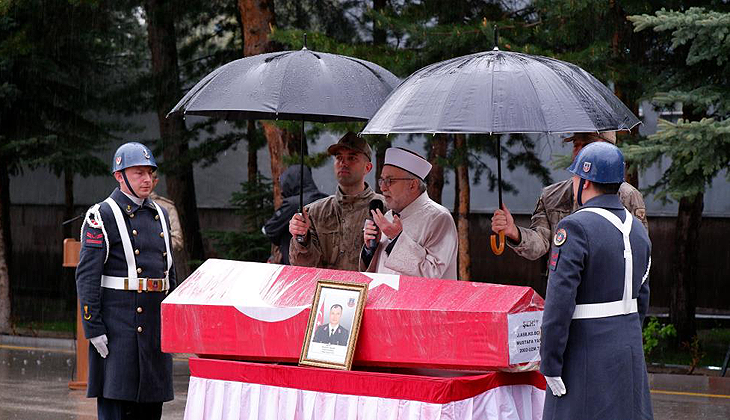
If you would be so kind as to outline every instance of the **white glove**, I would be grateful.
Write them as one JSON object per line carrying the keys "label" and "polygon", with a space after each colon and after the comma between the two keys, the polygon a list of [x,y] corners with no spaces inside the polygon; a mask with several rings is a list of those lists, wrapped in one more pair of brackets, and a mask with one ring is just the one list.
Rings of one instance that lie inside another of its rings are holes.
{"label": "white glove", "polygon": [[564,383],[561,377],[546,377],[545,378],[548,386],[552,392],[554,396],[559,397],[566,394],[566,388]]}
{"label": "white glove", "polygon": [[106,358],[109,352],[107,345],[108,341],[107,337],[104,333],[103,335],[91,338],[89,340],[94,346],[102,358]]}

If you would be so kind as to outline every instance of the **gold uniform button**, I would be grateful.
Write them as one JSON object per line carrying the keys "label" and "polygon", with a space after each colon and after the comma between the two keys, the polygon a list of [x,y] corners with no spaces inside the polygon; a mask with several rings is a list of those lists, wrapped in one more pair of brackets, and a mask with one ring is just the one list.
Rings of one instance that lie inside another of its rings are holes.
{"label": "gold uniform button", "polygon": [[140,273],[142,273],[142,269],[140,266],[138,269],[137,267],[137,271],[138,275]]}
{"label": "gold uniform button", "polygon": [[155,220],[159,220],[159,215],[155,215],[154,219],[155,217]]}
{"label": "gold uniform button", "polygon": [[138,326],[137,328],[137,332],[140,333],[142,333],[143,329],[141,326]]}
{"label": "gold uniform button", "polygon": [[136,311],[138,312],[136,313],[141,313],[143,312],[143,308],[141,307],[137,307]]}
{"label": "gold uniform button", "polygon": [[135,214],[134,213],[130,213],[129,216],[130,218],[134,218],[135,216]]}
{"label": "gold uniform button", "polygon": [[139,249],[137,249],[134,251],[135,255],[139,255],[140,253]]}
{"label": "gold uniform button", "polygon": [[160,232],[159,236],[162,238],[164,238],[164,232]]}
{"label": "gold uniform button", "polygon": [[133,230],[132,233],[133,236],[137,236],[137,231],[135,230]]}

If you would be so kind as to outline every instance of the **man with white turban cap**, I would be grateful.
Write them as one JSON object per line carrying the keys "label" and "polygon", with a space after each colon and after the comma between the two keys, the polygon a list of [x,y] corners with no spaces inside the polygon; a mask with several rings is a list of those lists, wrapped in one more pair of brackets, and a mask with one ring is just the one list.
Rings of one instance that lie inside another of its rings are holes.
{"label": "man with white turban cap", "polygon": [[457,279],[457,260],[458,240],[456,227],[452,216],[447,209],[430,199],[426,191],[425,178],[431,170],[431,165],[428,161],[412,151],[397,147],[387,149],[381,177],[378,181],[389,210],[385,215],[378,209],[370,211],[374,221],[367,220],[364,230],[364,245],[361,253],[360,264],[360,271],[396,274],[432,278]]}

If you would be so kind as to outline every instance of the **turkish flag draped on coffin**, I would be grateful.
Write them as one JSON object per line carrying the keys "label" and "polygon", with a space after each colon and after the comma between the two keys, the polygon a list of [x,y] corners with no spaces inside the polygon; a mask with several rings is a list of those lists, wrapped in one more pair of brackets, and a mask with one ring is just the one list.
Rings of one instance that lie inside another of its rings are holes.
{"label": "turkish flag draped on coffin", "polygon": [[162,302],[162,350],[166,352],[193,353],[201,356],[253,361],[298,362],[318,279],[367,283],[369,289],[354,359],[354,365],[412,367],[445,369],[514,371],[535,369],[539,360],[539,335],[544,301],[533,289],[525,287],[322,269],[236,261],[209,259]]}

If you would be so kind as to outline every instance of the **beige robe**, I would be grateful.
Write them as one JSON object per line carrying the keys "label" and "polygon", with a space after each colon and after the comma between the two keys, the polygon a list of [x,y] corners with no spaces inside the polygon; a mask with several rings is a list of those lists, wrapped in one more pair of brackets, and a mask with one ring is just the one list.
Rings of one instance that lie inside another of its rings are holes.
{"label": "beige robe", "polygon": [[[384,251],[391,241],[385,235],[381,235],[381,239],[370,263],[366,268],[361,255],[360,266],[360,271],[394,274],[431,278],[457,279],[457,257],[458,241],[457,230],[452,216],[449,211],[429,198],[425,191],[404,209],[400,213],[403,229],[389,255]],[[394,220],[392,211],[388,211],[385,216],[390,221]]]}

